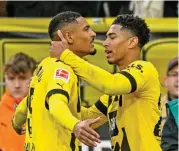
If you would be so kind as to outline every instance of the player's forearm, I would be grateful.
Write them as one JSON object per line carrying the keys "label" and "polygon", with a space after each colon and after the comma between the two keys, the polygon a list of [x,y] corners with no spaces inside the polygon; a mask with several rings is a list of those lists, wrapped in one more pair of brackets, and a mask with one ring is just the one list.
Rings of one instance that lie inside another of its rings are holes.
{"label": "player's forearm", "polygon": [[60,100],[58,99],[60,99],[58,95],[53,95],[55,96],[51,96],[49,100],[49,110],[50,112],[57,122],[58,123],[62,125],[64,127],[72,131],[73,131],[74,126],[80,121],[80,120],[73,116],[69,109],[67,105],[64,101]]}
{"label": "player's forearm", "polygon": [[107,116],[106,116],[99,111],[95,106],[94,104],[93,106],[89,108],[81,107],[81,116],[82,120],[93,119],[100,117],[100,121],[92,126],[94,127],[92,128],[96,128],[102,125],[107,122]]}
{"label": "player's forearm", "polygon": [[62,55],[60,59],[61,60],[66,64],[70,66],[71,66],[75,73],[76,74],[82,79],[98,90],[106,94],[113,95],[126,94],[131,92],[131,84],[128,78],[125,76],[121,74],[116,74],[114,75],[102,69],[91,64],[90,64],[77,56],[70,51],[69,50],[65,50]]}
{"label": "player's forearm", "polygon": [[16,109],[14,116],[12,120],[13,124],[16,128],[22,128],[22,127],[25,123],[26,122],[27,114],[28,109],[26,103],[27,105],[27,97],[23,99],[19,104]]}
{"label": "player's forearm", "polygon": [[81,110],[81,116],[82,120],[84,120],[96,118],[100,116],[102,115],[96,113],[91,110],[91,106],[90,108],[83,107],[82,105]]}

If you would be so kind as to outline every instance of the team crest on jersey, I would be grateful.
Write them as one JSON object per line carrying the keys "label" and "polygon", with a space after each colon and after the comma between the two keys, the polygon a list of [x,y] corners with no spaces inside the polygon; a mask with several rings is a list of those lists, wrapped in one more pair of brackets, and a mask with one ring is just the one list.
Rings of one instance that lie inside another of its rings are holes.
{"label": "team crest on jersey", "polygon": [[70,74],[71,73],[63,69],[56,69],[54,77],[56,79],[61,79],[66,82],[70,81],[69,80]]}

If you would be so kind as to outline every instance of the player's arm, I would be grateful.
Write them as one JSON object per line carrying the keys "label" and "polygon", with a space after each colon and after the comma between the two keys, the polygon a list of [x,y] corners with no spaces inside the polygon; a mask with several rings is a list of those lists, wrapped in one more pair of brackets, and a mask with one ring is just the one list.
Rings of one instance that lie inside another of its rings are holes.
{"label": "player's arm", "polygon": [[12,125],[15,131],[19,134],[23,134],[23,129],[24,131],[23,127],[26,121],[28,109],[27,106],[27,97],[25,97],[19,104],[16,109],[12,120]]}
{"label": "player's arm", "polygon": [[96,128],[102,125],[107,122],[107,114],[108,100],[108,96],[106,95],[102,95],[99,100],[96,101],[95,104],[88,108],[83,107],[81,108],[81,112],[82,120],[90,119],[100,117],[100,121],[92,126],[94,127],[92,128]]}
{"label": "player's arm", "polygon": [[142,87],[145,82],[145,77],[144,72],[142,73],[140,69],[142,65],[142,69],[144,65],[137,64],[127,70],[124,70],[118,73],[114,74],[112,74],[104,70],[85,61],[74,54],[70,51],[69,50],[65,50],[62,54],[60,58],[64,63],[70,66],[71,66],[75,73],[76,74],[85,81],[87,82],[95,88],[102,92],[106,94],[112,95],[127,94],[135,91],[138,89],[142,88]]}
{"label": "player's arm", "polygon": [[49,76],[47,81],[48,81],[47,93],[46,98],[46,107],[57,122],[58,123],[62,125],[64,127],[72,131],[74,127],[74,125],[78,123],[80,120],[73,116],[70,110],[69,109],[68,104],[70,100],[70,95],[73,85],[75,85],[74,77],[73,76],[69,70],[64,68],[58,68],[57,66]]}
{"label": "player's arm", "polygon": [[[71,71],[67,69],[56,68],[48,78],[48,84],[46,102],[46,107],[49,111],[56,121],[57,124],[61,124],[63,127],[68,129],[74,132],[75,136],[81,141],[85,144],[91,146],[96,146],[96,142],[99,142],[99,136],[91,127],[90,129],[91,124],[92,124],[99,121],[99,119],[94,119],[83,121],[81,121],[74,116],[73,115],[70,110],[68,106],[70,100],[70,96],[72,89],[73,85],[76,85],[76,80],[75,82],[74,77]],[[83,130],[83,134],[81,133]]]}
{"label": "player's arm", "polygon": [[93,119],[100,117],[100,121],[93,125],[92,126],[94,129],[97,128],[107,122],[107,116],[105,115],[97,109],[95,105],[90,106],[92,107],[87,108],[82,106],[81,108],[81,112],[82,120]]}

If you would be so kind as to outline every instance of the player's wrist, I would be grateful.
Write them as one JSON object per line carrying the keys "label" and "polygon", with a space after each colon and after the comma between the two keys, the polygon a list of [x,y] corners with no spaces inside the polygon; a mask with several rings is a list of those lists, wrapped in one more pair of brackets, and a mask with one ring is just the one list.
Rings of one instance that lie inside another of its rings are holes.
{"label": "player's wrist", "polygon": [[75,133],[76,131],[76,129],[78,125],[81,121],[78,121],[74,124],[72,132]]}

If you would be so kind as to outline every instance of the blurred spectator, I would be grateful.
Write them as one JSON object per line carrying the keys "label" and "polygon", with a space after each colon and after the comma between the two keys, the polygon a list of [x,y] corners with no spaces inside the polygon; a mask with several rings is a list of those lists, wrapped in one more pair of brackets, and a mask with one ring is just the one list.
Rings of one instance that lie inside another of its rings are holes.
{"label": "blurred spectator", "polygon": [[34,59],[27,55],[23,53],[17,53],[17,54],[13,56],[10,58],[5,66],[4,72],[5,76],[5,80],[7,88],[6,92],[3,95],[1,99],[0,106],[0,150],[5,151],[23,151],[24,149],[24,136],[19,135],[13,130],[11,122],[12,117],[15,111],[15,109],[22,99],[22,98],[26,96],[28,92],[28,88],[27,85],[29,84],[30,78],[33,74],[34,70],[36,67],[36,62]]}
{"label": "blurred spectator", "polygon": [[178,99],[178,57],[173,58],[170,62],[169,62],[167,70],[167,76],[165,77],[164,86],[167,87],[168,91],[167,96],[166,94],[163,98],[162,96],[162,116],[163,120],[162,121],[162,125],[163,125],[166,119],[167,115],[166,108],[166,104],[170,101],[174,99]]}
{"label": "blurred spectator", "polygon": [[159,18],[163,17],[164,1],[159,1],[147,0],[141,1],[135,0],[131,0],[130,5],[130,10],[134,12],[133,13],[136,17],[136,15],[141,17],[144,18]]}
{"label": "blurred spectator", "polygon": [[104,1],[103,0],[102,5],[100,12],[100,16],[103,17],[108,17],[112,16],[112,17],[116,16],[115,17],[120,14],[132,14],[132,11],[129,10],[129,7],[130,1]]}
{"label": "blurred spectator", "polygon": [[169,111],[168,115],[169,114],[163,128],[162,133],[162,137],[161,146],[163,151],[178,151],[178,99],[174,100],[173,100],[167,103],[168,107],[168,113]]}
{"label": "blurred spectator", "polygon": [[[7,1],[7,13],[8,17],[51,17],[61,12],[70,10],[72,11],[79,12],[82,16],[87,17],[105,17],[116,16],[119,14],[128,14],[135,13],[133,14],[143,18],[158,17],[177,17],[178,15],[177,1],[158,1],[148,0],[142,1],[136,0],[133,0],[129,1]],[[0,2],[3,4],[0,11],[3,10],[4,7],[5,1]]]}
{"label": "blurred spectator", "polygon": [[6,15],[6,6],[7,2],[5,0],[1,0],[3,1],[0,1],[0,17],[5,17]]}
{"label": "blurred spectator", "polygon": [[101,1],[7,1],[7,6],[8,16],[11,17],[51,17],[57,14],[57,13],[69,10],[77,12],[79,12],[82,16],[87,17],[98,17],[101,5]]}
{"label": "blurred spectator", "polygon": [[142,1],[136,0],[131,0],[130,5],[130,10],[133,11],[133,14],[139,16],[143,18],[154,18],[171,17],[178,17],[178,1],[168,1],[160,0],[162,1],[146,0]]}

